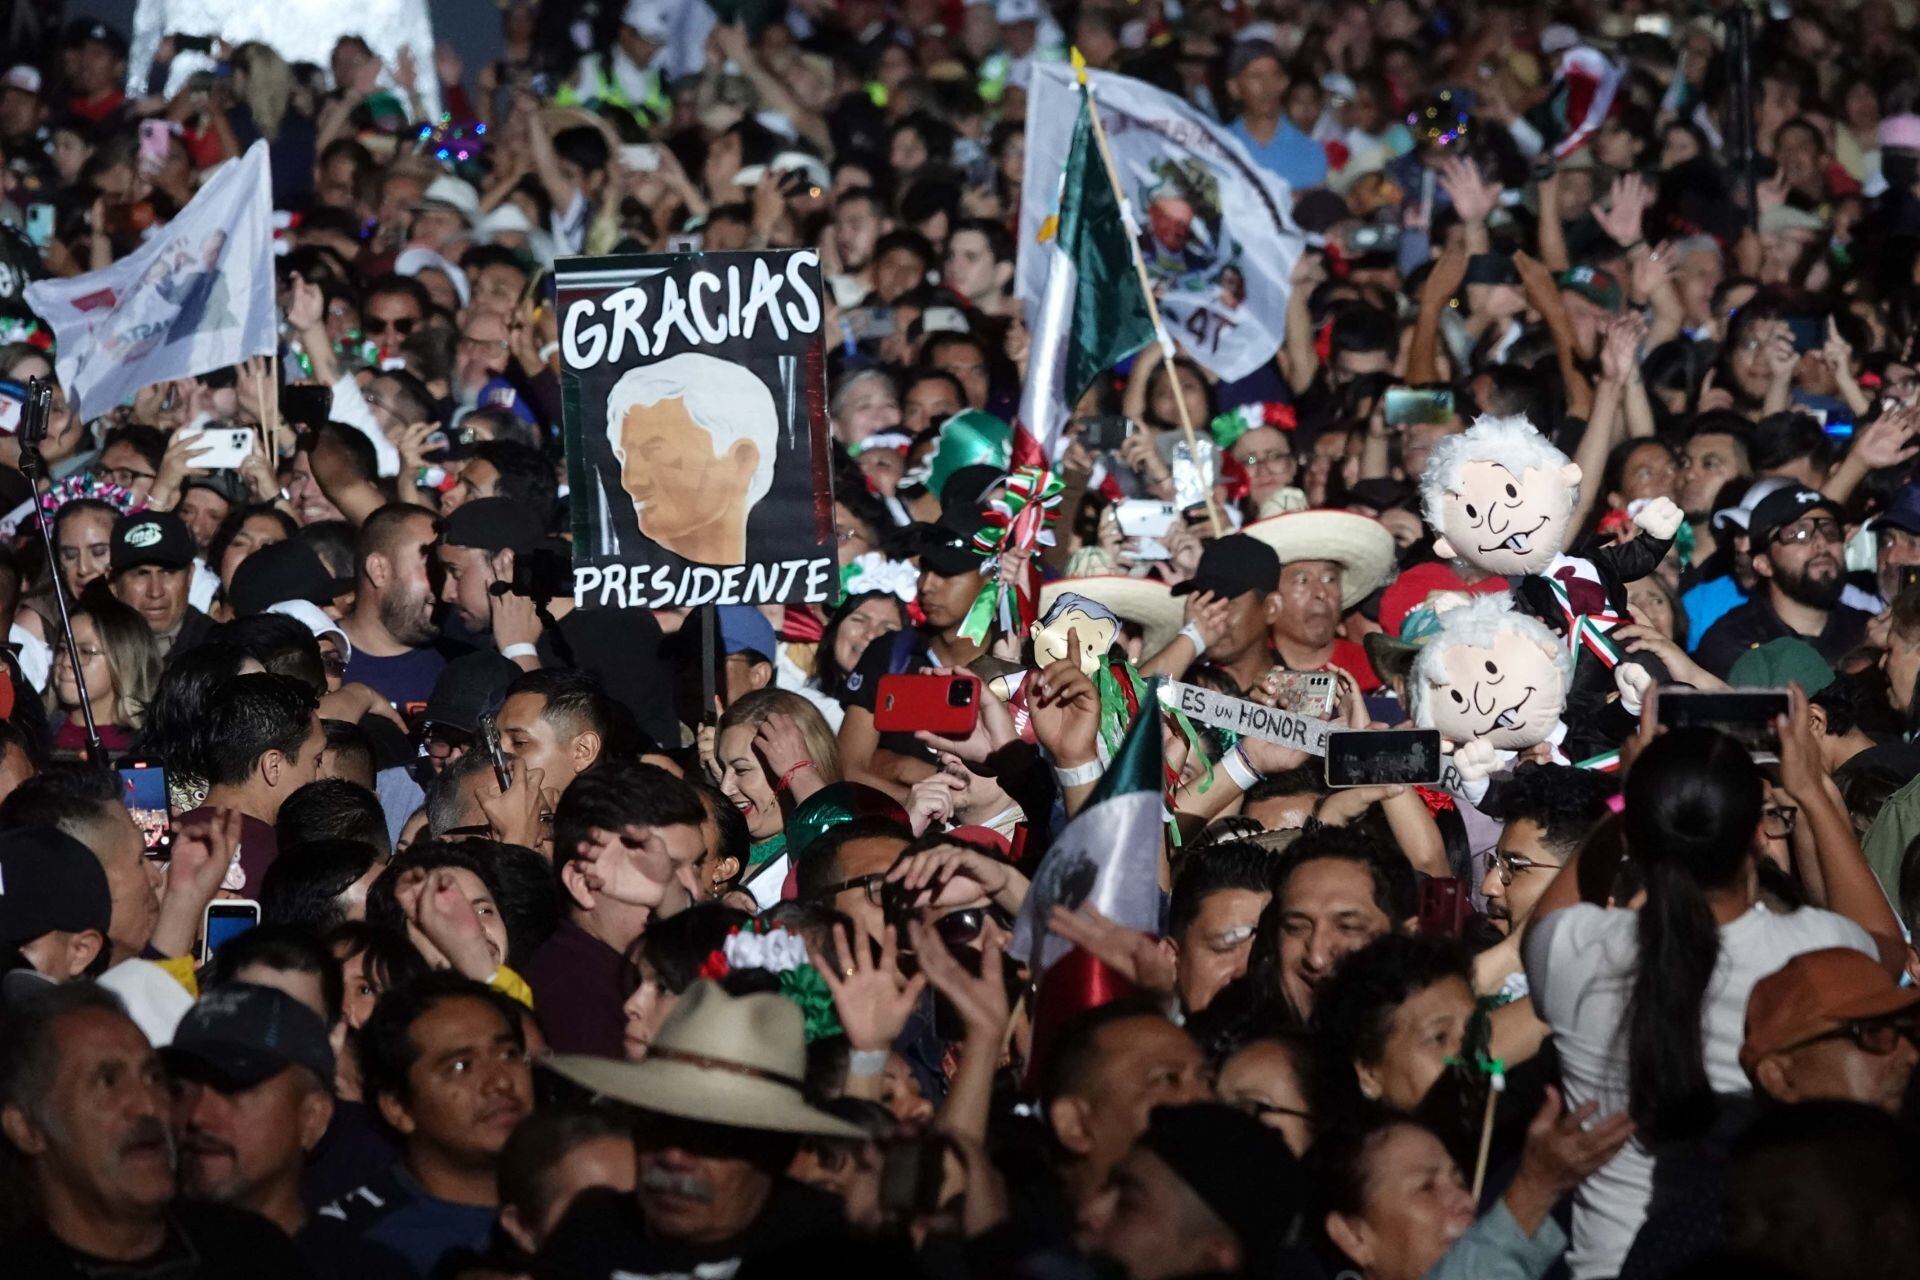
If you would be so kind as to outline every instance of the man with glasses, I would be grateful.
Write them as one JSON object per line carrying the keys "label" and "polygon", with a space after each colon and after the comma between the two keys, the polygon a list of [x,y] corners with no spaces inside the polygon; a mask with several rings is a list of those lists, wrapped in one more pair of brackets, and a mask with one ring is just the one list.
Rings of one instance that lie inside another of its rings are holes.
{"label": "man with glasses", "polygon": [[1746,1009],[1746,1036],[1739,1062],[1760,1094],[1777,1103],[1795,1103],[1818,1099],[1854,1101],[1898,1115],[1920,1052],[1915,1046],[1915,1031],[1920,1028],[1920,989],[1904,988],[1871,957],[1844,947],[1802,953],[1753,987]]}
{"label": "man with glasses", "polygon": [[1475,956],[1475,989],[1519,997],[1528,991],[1519,946],[1524,925],[1555,877],[1605,815],[1618,786],[1614,775],[1557,764],[1528,764],[1521,766],[1499,792],[1504,823],[1481,884],[1487,920],[1503,940]]}
{"label": "man with glasses", "polygon": [[130,422],[107,432],[93,471],[99,478],[132,491],[145,492],[155,479],[165,451],[167,437],[155,427]]}
{"label": "man with glasses", "polygon": [[1840,603],[1846,584],[1844,560],[1845,533],[1840,506],[1813,489],[1794,486],[1772,492],[1756,506],[1748,524],[1757,590],[1747,602],[1729,611],[1703,637],[1695,656],[1703,668],[1724,679],[1739,655],[1771,639],[1796,635],[1806,639],[1821,656],[1835,665],[1863,640],[1869,614]]}

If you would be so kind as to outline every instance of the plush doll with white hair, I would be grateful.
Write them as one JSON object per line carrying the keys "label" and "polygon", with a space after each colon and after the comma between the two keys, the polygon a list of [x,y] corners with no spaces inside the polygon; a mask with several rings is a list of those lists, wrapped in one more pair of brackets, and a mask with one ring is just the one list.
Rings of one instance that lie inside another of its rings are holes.
{"label": "plush doll with white hair", "polygon": [[[1630,732],[1643,690],[1666,677],[1657,661],[1644,655],[1625,656],[1608,636],[1614,627],[1632,621],[1627,604],[1627,584],[1652,573],[1666,554],[1684,516],[1670,499],[1654,498],[1633,515],[1642,532],[1630,542],[1595,548],[1585,557],[1566,552],[1582,477],[1580,468],[1522,417],[1482,417],[1462,434],[1443,438],[1434,447],[1420,481],[1423,516],[1435,533],[1434,550],[1443,557],[1463,561],[1484,574],[1507,576],[1518,608],[1544,622],[1577,658],[1567,697],[1582,749],[1603,750]],[[1623,702],[1617,711],[1608,702],[1617,689]]]}
{"label": "plush doll with white hair", "polygon": [[1540,620],[1518,610],[1510,596],[1482,594],[1439,613],[1439,629],[1423,645],[1409,673],[1407,685],[1415,724],[1439,730],[1466,785],[1457,792],[1476,805],[1486,796],[1488,775],[1511,764],[1518,754],[1547,743],[1557,763],[1569,762],[1561,748],[1569,733],[1563,718],[1574,664],[1570,650]]}

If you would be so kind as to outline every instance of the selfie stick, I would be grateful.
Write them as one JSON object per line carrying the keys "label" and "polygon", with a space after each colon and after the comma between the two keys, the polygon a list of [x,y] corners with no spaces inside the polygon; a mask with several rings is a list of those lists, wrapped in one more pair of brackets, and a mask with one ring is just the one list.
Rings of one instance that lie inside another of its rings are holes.
{"label": "selfie stick", "polygon": [[105,764],[71,620],[70,611],[50,522],[42,503],[41,483],[47,480],[45,461],[38,447],[47,436],[52,402],[52,384],[38,378],[29,379],[19,433],[21,469],[30,482],[33,509],[47,561],[53,593],[75,681],[87,739],[87,759],[94,765]]}

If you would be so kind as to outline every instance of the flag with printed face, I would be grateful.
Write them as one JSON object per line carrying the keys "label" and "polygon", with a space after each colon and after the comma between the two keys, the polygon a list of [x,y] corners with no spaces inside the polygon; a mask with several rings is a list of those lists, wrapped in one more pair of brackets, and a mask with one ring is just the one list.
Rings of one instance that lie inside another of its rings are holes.
{"label": "flag with printed face", "polygon": [[36,282],[26,289],[26,301],[55,333],[58,377],[81,418],[101,416],[147,385],[205,373],[273,352],[277,344],[277,307],[273,269],[272,215],[267,145],[263,140],[217,170],[185,207],[132,254],[100,270],[65,279]]}

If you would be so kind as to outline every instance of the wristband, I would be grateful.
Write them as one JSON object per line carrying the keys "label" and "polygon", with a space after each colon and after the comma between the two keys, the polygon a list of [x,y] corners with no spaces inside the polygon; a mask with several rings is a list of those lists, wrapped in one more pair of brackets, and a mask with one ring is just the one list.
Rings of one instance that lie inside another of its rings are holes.
{"label": "wristband", "polygon": [[1104,766],[1097,758],[1070,768],[1054,767],[1054,773],[1056,780],[1063,789],[1088,785],[1098,780],[1104,771]]}
{"label": "wristband", "polygon": [[803,759],[795,764],[779,775],[773,789],[776,794],[786,792],[789,788],[792,778],[800,771],[814,767],[810,760]]}
{"label": "wristband", "polygon": [[1237,744],[1222,757],[1221,765],[1230,780],[1244,792],[1252,789],[1264,776],[1249,763],[1241,747]]}
{"label": "wristband", "polygon": [[863,1050],[853,1049],[848,1054],[848,1072],[850,1076],[871,1078],[882,1074],[889,1056],[889,1050]]}
{"label": "wristband", "polygon": [[1187,638],[1193,645],[1196,658],[1206,653],[1208,646],[1206,641],[1195,623],[1189,621],[1183,625],[1177,636]]}
{"label": "wristband", "polygon": [[557,341],[544,344],[537,353],[540,361],[545,362],[550,361],[554,354],[560,350],[560,345]]}
{"label": "wristband", "polygon": [[522,642],[503,647],[500,651],[501,656],[510,660],[524,656],[529,657],[537,657],[537,649],[534,644]]}

